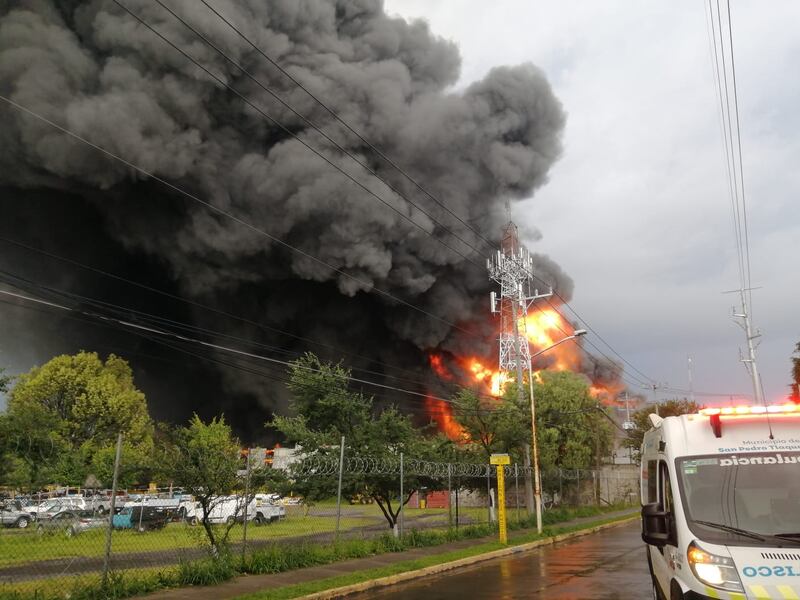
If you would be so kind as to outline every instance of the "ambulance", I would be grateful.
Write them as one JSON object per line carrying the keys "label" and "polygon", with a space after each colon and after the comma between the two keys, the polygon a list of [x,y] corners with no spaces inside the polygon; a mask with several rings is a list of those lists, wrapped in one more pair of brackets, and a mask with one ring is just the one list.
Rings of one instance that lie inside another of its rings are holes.
{"label": "ambulance", "polygon": [[751,599],[800,599],[800,405],[790,403],[785,405],[706,408],[699,413],[665,418],[650,414],[652,428],[644,435],[641,458],[642,533],[656,600]]}

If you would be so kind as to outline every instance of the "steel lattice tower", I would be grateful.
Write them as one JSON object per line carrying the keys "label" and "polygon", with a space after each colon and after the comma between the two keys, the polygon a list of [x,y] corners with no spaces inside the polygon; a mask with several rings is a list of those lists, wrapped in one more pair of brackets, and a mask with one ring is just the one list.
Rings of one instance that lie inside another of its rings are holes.
{"label": "steel lattice tower", "polygon": [[[524,401],[524,370],[528,370],[529,378],[532,425],[533,466],[535,481],[531,481],[530,470],[526,469],[525,482],[528,510],[537,514],[537,527],[541,531],[541,493],[534,419],[535,412],[532,386],[533,376],[530,349],[527,337],[526,325],[527,309],[534,300],[552,295],[552,288],[548,294],[530,293],[533,268],[533,263],[529,251],[519,242],[517,226],[510,219],[503,231],[501,247],[487,262],[488,275],[500,285],[500,306],[495,292],[491,292],[491,311],[501,315],[501,327],[499,335],[499,371],[513,374],[516,381],[520,404]],[[526,468],[531,466],[531,453],[527,450],[524,454]]]}
{"label": "steel lattice tower", "polygon": [[532,261],[526,248],[519,243],[517,226],[510,220],[503,230],[501,247],[492,258],[487,260],[488,275],[500,285],[499,308],[495,291],[491,295],[491,304],[492,312],[500,314],[501,324],[499,338],[499,370],[513,374],[522,385],[522,370],[530,370],[530,351],[526,335],[520,335],[520,326],[524,326],[527,309],[527,295],[525,291],[529,286]]}

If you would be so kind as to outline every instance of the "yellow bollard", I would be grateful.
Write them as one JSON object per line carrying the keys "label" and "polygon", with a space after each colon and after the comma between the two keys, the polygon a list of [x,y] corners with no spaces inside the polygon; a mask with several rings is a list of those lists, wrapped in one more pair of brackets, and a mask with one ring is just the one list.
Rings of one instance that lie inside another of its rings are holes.
{"label": "yellow bollard", "polygon": [[490,458],[490,463],[496,466],[497,472],[497,508],[499,532],[499,539],[502,544],[508,544],[507,534],[507,530],[505,492],[504,466],[510,464],[510,458],[508,454],[492,454]]}

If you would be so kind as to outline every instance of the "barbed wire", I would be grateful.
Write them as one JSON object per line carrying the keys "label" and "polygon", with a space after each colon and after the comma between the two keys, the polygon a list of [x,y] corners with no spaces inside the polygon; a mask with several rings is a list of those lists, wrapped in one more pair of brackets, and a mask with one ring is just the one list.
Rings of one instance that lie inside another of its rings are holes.
{"label": "barbed wire", "polygon": [[[459,478],[474,478],[485,477],[496,478],[496,466],[483,463],[453,462],[442,462],[403,457],[402,476],[415,477],[427,477],[432,479]],[[393,457],[350,456],[345,458],[342,464],[342,474],[349,476],[357,475],[368,476],[399,476],[401,472],[400,457]],[[314,476],[337,476],[340,468],[339,458],[334,456],[308,456],[287,466],[285,470],[290,477],[295,478]],[[598,470],[557,468],[542,471],[542,477],[560,477],[566,481],[590,478],[602,472]],[[532,467],[518,464],[503,465],[505,478],[524,477],[532,474]]]}

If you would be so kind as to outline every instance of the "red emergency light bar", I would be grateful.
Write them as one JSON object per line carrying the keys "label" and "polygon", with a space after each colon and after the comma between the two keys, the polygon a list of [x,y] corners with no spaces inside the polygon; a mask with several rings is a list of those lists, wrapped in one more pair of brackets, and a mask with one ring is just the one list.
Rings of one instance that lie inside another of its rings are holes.
{"label": "red emergency light bar", "polygon": [[707,416],[720,415],[724,416],[739,415],[776,414],[800,412],[800,405],[792,403],[787,403],[779,405],[759,406],[718,407],[720,408],[704,408],[699,410],[699,414]]}
{"label": "red emergency light bar", "polygon": [[727,416],[774,415],[780,415],[796,413],[800,415],[800,404],[791,403],[781,404],[782,405],[754,406],[720,407],[704,408],[699,410],[698,414],[710,417],[710,423],[717,439],[721,437],[721,416]]}

